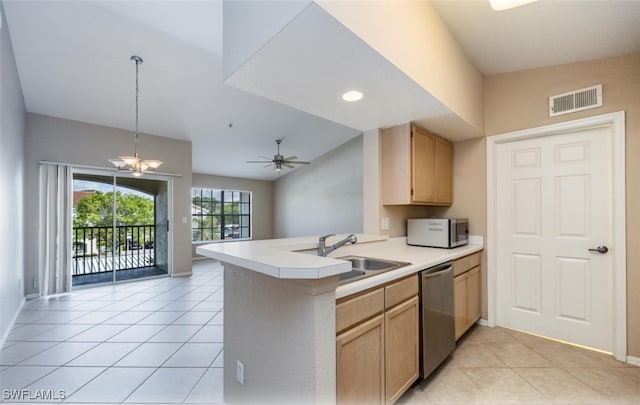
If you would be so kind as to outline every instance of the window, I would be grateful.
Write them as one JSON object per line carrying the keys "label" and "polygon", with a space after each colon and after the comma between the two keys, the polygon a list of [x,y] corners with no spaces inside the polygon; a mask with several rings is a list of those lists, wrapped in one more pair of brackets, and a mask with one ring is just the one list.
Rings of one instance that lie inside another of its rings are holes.
{"label": "window", "polygon": [[192,242],[240,239],[247,239],[251,237],[251,192],[199,188],[192,188]]}

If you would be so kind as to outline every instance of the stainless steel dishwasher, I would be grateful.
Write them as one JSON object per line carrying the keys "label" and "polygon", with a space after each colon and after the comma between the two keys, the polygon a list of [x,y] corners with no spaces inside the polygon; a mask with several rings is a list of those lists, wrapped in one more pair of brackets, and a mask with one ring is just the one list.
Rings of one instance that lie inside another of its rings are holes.
{"label": "stainless steel dishwasher", "polygon": [[420,274],[421,322],[421,334],[420,369],[421,377],[425,378],[439,366],[455,349],[455,329],[453,283],[453,262],[449,262],[424,270]]}

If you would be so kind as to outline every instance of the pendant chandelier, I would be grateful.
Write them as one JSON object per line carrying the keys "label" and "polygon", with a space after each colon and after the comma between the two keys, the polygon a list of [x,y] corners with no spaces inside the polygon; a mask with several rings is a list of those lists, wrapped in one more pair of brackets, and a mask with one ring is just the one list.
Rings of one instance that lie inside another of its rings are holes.
{"label": "pendant chandelier", "polygon": [[120,156],[116,159],[108,159],[119,170],[126,171],[130,171],[134,176],[138,177],[147,172],[153,172],[164,162],[157,160],[145,160],[140,157],[137,151],[139,140],[139,136],[138,132],[139,128],[139,86],[138,82],[139,74],[139,65],[144,62],[141,57],[133,55],[130,59],[136,66],[135,99],[135,124],[134,147],[134,156]]}

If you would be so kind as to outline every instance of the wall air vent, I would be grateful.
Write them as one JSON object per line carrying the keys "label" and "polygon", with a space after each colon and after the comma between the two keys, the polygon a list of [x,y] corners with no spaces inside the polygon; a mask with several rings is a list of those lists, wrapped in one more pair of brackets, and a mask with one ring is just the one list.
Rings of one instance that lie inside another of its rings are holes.
{"label": "wall air vent", "polygon": [[549,97],[549,117],[600,107],[603,105],[602,90],[602,84],[577,90],[570,92]]}

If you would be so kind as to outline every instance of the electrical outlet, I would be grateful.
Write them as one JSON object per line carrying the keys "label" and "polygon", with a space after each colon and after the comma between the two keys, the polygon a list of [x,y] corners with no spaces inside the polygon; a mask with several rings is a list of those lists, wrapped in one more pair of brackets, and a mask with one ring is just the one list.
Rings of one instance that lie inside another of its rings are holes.
{"label": "electrical outlet", "polygon": [[381,226],[381,230],[389,230],[389,217],[382,217]]}
{"label": "electrical outlet", "polygon": [[244,364],[238,360],[237,363],[237,373],[236,377],[237,381],[241,384],[244,384],[244,377],[245,373]]}
{"label": "electrical outlet", "polygon": [[182,217],[182,223],[185,224],[188,222],[187,217]]}

